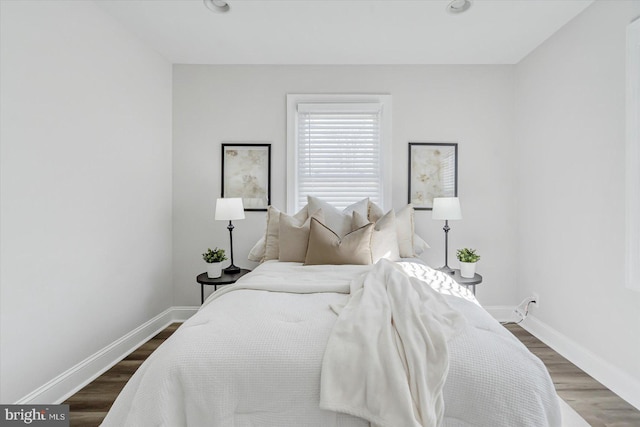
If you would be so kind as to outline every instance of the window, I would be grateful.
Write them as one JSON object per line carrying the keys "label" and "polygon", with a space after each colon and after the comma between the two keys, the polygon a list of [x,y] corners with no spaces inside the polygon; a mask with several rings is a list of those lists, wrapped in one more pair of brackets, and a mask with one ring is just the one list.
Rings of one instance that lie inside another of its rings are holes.
{"label": "window", "polygon": [[327,201],[337,208],[343,208],[356,201],[366,197],[383,208],[390,206],[391,158],[391,95],[287,95],[288,128],[287,145],[287,206],[290,213],[296,211],[306,204],[307,195],[315,196]]}
{"label": "window", "polygon": [[626,152],[626,267],[625,281],[628,288],[640,291],[640,18],[628,25],[627,34],[627,129]]}

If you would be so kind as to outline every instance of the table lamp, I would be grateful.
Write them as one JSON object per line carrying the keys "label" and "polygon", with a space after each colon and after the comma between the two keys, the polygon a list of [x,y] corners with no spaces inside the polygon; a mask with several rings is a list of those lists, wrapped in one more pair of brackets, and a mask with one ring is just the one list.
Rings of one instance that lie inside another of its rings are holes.
{"label": "table lamp", "polygon": [[458,220],[462,219],[461,209],[459,199],[456,197],[446,197],[442,198],[434,198],[433,200],[432,219],[437,220],[444,220],[445,222],[443,229],[445,233],[445,265],[437,269],[439,270],[453,275],[453,270],[448,265],[448,233],[450,229],[448,222],[450,220]]}
{"label": "table lamp", "polygon": [[243,203],[241,198],[218,198],[216,203],[215,220],[228,220],[229,222],[227,229],[229,230],[230,240],[230,257],[231,263],[227,268],[223,269],[224,273],[231,274],[235,274],[240,272],[240,268],[234,265],[233,250],[232,232],[234,228],[232,221],[233,220],[245,219]]}

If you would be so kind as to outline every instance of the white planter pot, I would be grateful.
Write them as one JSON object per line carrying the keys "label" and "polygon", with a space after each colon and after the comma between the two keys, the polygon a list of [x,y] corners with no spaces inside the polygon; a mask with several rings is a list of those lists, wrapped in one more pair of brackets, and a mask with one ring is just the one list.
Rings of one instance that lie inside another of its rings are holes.
{"label": "white planter pot", "polygon": [[217,278],[221,277],[222,273],[222,267],[220,262],[215,262],[213,263],[207,263],[207,274],[208,278]]}
{"label": "white planter pot", "polygon": [[460,265],[461,277],[466,278],[472,278],[475,276],[476,266],[477,263],[461,262],[460,260]]}

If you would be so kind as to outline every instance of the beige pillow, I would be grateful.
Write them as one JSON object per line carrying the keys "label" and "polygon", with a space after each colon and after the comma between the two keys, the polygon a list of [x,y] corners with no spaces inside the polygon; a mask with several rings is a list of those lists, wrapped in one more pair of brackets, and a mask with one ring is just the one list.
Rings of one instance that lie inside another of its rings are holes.
{"label": "beige pillow", "polygon": [[396,213],[396,230],[400,257],[405,258],[415,257],[414,246],[414,211],[412,203],[407,205]]}
{"label": "beige pillow", "polygon": [[328,227],[313,217],[310,222],[310,229],[309,242],[305,261],[305,265],[312,265],[331,264],[335,265],[346,264],[364,265],[371,264],[372,259],[370,243],[374,225],[370,223],[349,233],[342,239]]}
{"label": "beige pillow", "polygon": [[327,202],[312,196],[308,196],[308,208],[309,212],[315,212],[320,209],[322,210],[325,218],[324,224],[337,234],[341,238],[351,231],[352,212],[359,212],[362,216],[367,217],[369,206],[369,200],[366,198],[347,207],[341,211]]}
{"label": "beige pillow", "polygon": [[[395,216],[395,211],[391,210],[384,215],[374,224],[374,230],[372,234],[371,241],[372,262],[375,263],[383,258],[395,261],[400,260],[397,236]],[[369,223],[367,219],[363,217],[357,212],[353,212],[353,219],[352,226],[355,230]]]}
{"label": "beige pillow", "polygon": [[369,221],[374,223],[378,221],[383,215],[384,217],[384,211],[375,203],[371,201],[369,201],[368,208],[368,219]]}
{"label": "beige pillow", "polygon": [[[267,230],[265,236],[265,253],[262,261],[279,259],[279,225],[280,211],[276,208],[272,206],[269,206],[267,212]],[[294,215],[297,220],[302,221],[306,220],[308,216],[308,211],[306,206]]]}
{"label": "beige pillow", "polygon": [[304,221],[299,220],[295,216],[291,216],[281,212],[279,220],[279,260],[285,262],[305,262],[305,259],[308,245],[310,229],[310,222],[313,217],[321,222],[324,220],[322,210],[318,210],[311,216]]}

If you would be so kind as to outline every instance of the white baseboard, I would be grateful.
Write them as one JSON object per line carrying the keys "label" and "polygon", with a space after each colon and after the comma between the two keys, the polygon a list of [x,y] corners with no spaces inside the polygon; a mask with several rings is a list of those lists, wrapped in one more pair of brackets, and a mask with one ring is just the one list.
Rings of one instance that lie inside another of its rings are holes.
{"label": "white baseboard", "polygon": [[[618,395],[636,408],[640,409],[640,382],[632,378],[615,366],[606,361],[530,314],[520,325],[547,345]],[[513,306],[486,306],[485,309],[497,320],[501,322],[520,320],[515,313]]]}
{"label": "white baseboard", "polygon": [[199,307],[191,306],[175,306],[170,309],[172,316],[171,323],[176,322],[183,322],[187,320],[192,316],[198,311]]}
{"label": "white baseboard", "polygon": [[[150,320],[30,393],[14,403],[17,404],[56,404],[62,402],[116,364],[134,350],[172,323],[185,321],[198,311],[198,307],[171,307]],[[525,329],[631,404],[640,410],[640,382],[631,378],[619,369],[594,354],[574,341],[534,317],[530,315],[521,325]],[[514,321],[515,317],[513,306],[489,306],[484,308],[498,321]]]}
{"label": "white baseboard", "polygon": [[196,312],[199,307],[171,307],[119,339],[110,344],[17,401],[16,404],[59,404],[91,382],[170,324],[176,322],[183,322]]}
{"label": "white baseboard", "polygon": [[534,316],[529,315],[520,325],[547,345],[608,388],[619,396],[638,409],[640,409],[640,381],[632,378],[627,374],[574,341],[538,319]]}

